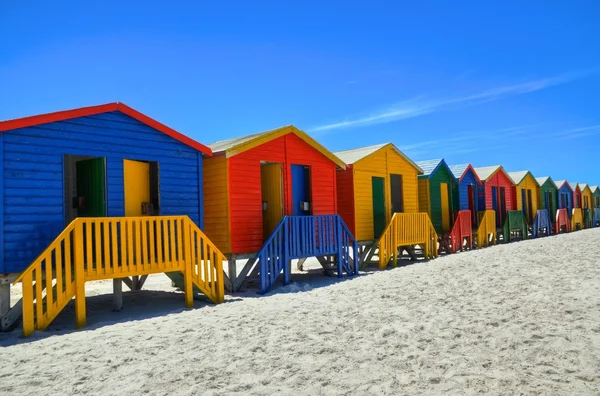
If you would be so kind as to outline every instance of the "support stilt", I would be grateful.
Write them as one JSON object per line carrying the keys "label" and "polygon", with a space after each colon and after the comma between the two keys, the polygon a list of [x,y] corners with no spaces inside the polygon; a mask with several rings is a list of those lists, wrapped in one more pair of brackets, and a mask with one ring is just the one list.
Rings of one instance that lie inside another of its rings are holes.
{"label": "support stilt", "polygon": [[113,310],[116,311],[120,311],[122,308],[122,287],[123,281],[119,278],[115,278],[117,279],[113,279]]}
{"label": "support stilt", "polygon": [[297,270],[302,271],[303,271],[303,266],[307,259],[308,258],[302,258],[297,261]]}

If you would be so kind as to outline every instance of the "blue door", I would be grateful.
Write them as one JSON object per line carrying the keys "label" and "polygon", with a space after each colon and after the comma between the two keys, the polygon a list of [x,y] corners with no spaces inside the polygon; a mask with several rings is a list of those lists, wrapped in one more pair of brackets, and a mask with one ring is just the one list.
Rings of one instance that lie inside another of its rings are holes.
{"label": "blue door", "polygon": [[292,202],[292,215],[300,216],[307,215],[311,215],[312,211],[312,207],[310,185],[310,169],[308,166],[300,165],[291,165]]}
{"label": "blue door", "polygon": [[497,191],[497,187],[493,186],[491,188],[492,208],[495,211],[497,219],[496,220],[499,225],[501,222],[500,213],[498,209]]}

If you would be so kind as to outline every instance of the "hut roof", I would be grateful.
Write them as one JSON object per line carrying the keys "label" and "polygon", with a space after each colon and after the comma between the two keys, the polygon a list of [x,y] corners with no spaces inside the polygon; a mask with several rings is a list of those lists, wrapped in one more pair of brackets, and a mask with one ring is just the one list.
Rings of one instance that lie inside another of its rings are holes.
{"label": "hut roof", "polygon": [[569,185],[574,192],[579,186],[578,183],[574,182],[568,182]]}
{"label": "hut roof", "polygon": [[562,188],[564,184],[565,185],[568,186],[571,191],[573,191],[573,189],[570,183],[566,180],[559,180],[554,183],[556,184],[558,189]]}
{"label": "hut roof", "polygon": [[339,158],[307,134],[292,125],[289,125],[278,128],[231,139],[219,141],[209,144],[208,147],[215,153],[225,153],[226,157],[231,157],[275,139],[285,135],[289,133],[293,133],[309,145],[343,169],[347,166],[345,162]]}
{"label": "hut roof", "polygon": [[558,190],[558,185],[553,181],[551,177],[547,176],[548,177],[540,177],[536,178],[537,183],[541,186],[547,182],[550,181]]}
{"label": "hut roof", "polygon": [[502,169],[502,166],[498,165],[494,165],[492,166],[480,167],[474,168],[475,172],[476,172],[480,179],[485,181],[495,174],[498,170]]}
{"label": "hut roof", "polygon": [[524,178],[528,175],[530,175],[538,186],[539,188],[539,184],[537,181],[533,176],[530,171],[525,170],[523,171],[508,172],[509,177],[512,179],[515,184],[518,184],[522,182]]}
{"label": "hut roof", "polygon": [[207,155],[212,155],[211,150],[206,146],[143,114],[121,102],[115,102],[106,104],[56,112],[3,121],[0,122],[0,132],[54,122],[63,121],[76,118],[95,115],[110,112],[118,111],[171,137],[190,147],[191,147]]}
{"label": "hut roof", "polygon": [[588,186],[587,184],[583,183],[578,183],[578,185],[581,191],[585,190]]}
{"label": "hut roof", "polygon": [[392,143],[384,143],[370,146],[347,150],[340,151],[332,153],[335,155],[347,164],[353,164],[384,148],[389,146],[412,165],[418,172],[419,174],[423,174],[423,170],[413,161],[400,150]]}
{"label": "hut roof", "polygon": [[598,190],[599,193],[600,191],[600,187],[598,186],[590,186],[590,188],[593,194],[594,192],[595,194],[596,190]]}
{"label": "hut roof", "polygon": [[477,182],[481,182],[479,176],[475,171],[471,164],[459,164],[457,165],[453,165],[449,166],[449,168],[457,180],[462,180],[468,169],[472,170]]}
{"label": "hut roof", "polygon": [[444,160],[445,159],[432,159],[434,160],[416,161],[417,166],[423,170],[423,176],[429,177],[441,166],[445,166],[451,176],[454,177],[454,175]]}

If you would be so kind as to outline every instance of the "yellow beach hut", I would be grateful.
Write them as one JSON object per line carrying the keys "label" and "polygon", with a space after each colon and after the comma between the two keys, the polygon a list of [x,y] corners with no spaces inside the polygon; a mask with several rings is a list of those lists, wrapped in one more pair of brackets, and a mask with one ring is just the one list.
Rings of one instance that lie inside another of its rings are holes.
{"label": "yellow beach hut", "polygon": [[536,215],[538,208],[538,203],[540,191],[540,186],[539,184],[530,171],[518,171],[516,172],[508,172],[508,174],[514,183],[514,191],[513,195],[516,201],[516,210],[522,210],[528,224],[531,225]]}
{"label": "yellow beach hut", "polygon": [[[347,164],[347,169],[338,169],[336,179],[338,212],[361,246],[364,263],[368,264],[375,251],[380,248],[378,241],[385,240],[390,232],[390,225],[394,218],[400,218],[394,214],[404,214],[425,219],[430,225],[429,218],[419,213],[418,188],[418,176],[424,172],[409,158],[390,142],[371,146],[337,152],[333,154]],[[380,266],[385,267],[390,260],[381,257],[386,255],[380,254]],[[412,237],[418,238],[418,233],[413,233]],[[395,224],[396,228],[404,226]],[[390,259],[396,259],[395,254]]]}

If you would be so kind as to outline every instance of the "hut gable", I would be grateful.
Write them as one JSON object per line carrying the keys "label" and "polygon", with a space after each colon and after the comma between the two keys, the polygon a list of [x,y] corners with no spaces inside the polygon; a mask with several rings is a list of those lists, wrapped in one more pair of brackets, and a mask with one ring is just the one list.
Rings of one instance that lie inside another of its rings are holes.
{"label": "hut gable", "polygon": [[[482,167],[473,168],[484,184],[485,194],[485,208],[488,210],[495,210],[496,212],[498,224],[503,224],[505,213],[507,211],[512,210],[516,207],[512,189],[513,181],[508,175],[502,166],[498,165]],[[502,200],[501,191],[504,191],[504,214],[500,210],[502,207]],[[495,197],[493,191],[497,191]]]}
{"label": "hut gable", "polygon": [[508,175],[513,180],[514,186],[514,196],[516,204],[516,209],[523,211],[529,223],[533,222],[538,209],[539,201],[539,190],[540,186],[530,171],[523,171],[509,172]]}
{"label": "hut gable", "polygon": [[70,177],[74,177],[76,161],[89,158],[104,159],[105,210],[108,216],[125,216],[124,181],[124,159],[157,164],[158,212],[162,215],[186,215],[203,228],[202,175],[202,154],[211,154],[209,149],[122,104],[118,103],[1,122],[0,149],[3,154],[2,196],[4,219],[0,224],[1,246],[4,254],[0,272],[20,272],[48,246],[70,221],[69,216],[74,211],[71,197],[74,193]]}
{"label": "hut gable", "polygon": [[[449,231],[448,224],[444,225],[442,213],[445,211],[446,204],[450,213],[457,209],[457,203],[454,198],[457,185],[457,181],[449,167],[443,159],[434,159],[436,160],[419,161],[415,163],[424,171],[424,174],[419,176],[419,196],[420,210],[424,211],[426,205],[433,224],[438,233]],[[443,203],[443,198],[441,188],[443,182],[448,186],[447,197],[447,201]]]}
{"label": "hut gable", "polygon": [[541,209],[547,209],[550,216],[553,218],[558,208],[558,188],[556,184],[551,177],[539,177],[535,179],[540,187],[540,193],[538,199],[538,207]]}
{"label": "hut gable", "polygon": [[[366,147],[333,153],[345,162],[350,164],[346,171],[338,170],[337,174],[338,192],[338,210],[348,225],[352,224],[354,228],[350,228],[358,240],[375,240],[375,232],[373,210],[373,178],[384,178],[385,222],[389,222],[394,210],[410,213],[418,212],[418,200],[417,177],[422,171],[418,166],[391,143]],[[400,176],[401,191],[391,191],[392,187],[391,183],[392,175]],[[350,187],[352,187],[352,195],[346,195]],[[396,200],[396,208],[392,202],[392,195]]]}
{"label": "hut gable", "polygon": [[[291,125],[269,131],[214,143],[209,145],[216,158],[224,158],[225,162],[220,167],[215,164],[215,172],[227,175],[227,189],[217,183],[217,177],[210,173],[212,183],[206,183],[205,189],[207,193],[206,208],[210,206],[218,207],[221,214],[207,217],[207,236],[220,243],[225,253],[258,253],[264,242],[265,233],[270,233],[263,217],[263,165],[280,164],[280,180],[282,184],[278,202],[282,201],[281,215],[295,214],[292,195],[292,167],[296,165],[308,167],[310,183],[309,191],[311,204],[310,213],[314,215],[337,213],[336,176],[336,168],[345,169],[347,165],[341,160],[303,132]],[[222,200],[224,193],[228,198],[227,202]],[[208,181],[209,175],[204,174]]]}
{"label": "hut gable", "polygon": [[469,194],[471,193],[472,204],[474,212],[479,211],[479,206],[484,207],[483,196],[483,190],[481,187],[481,181],[471,165],[469,164],[464,164],[460,165],[453,165],[449,167],[453,174],[458,180],[458,189],[456,189],[455,200],[456,198],[460,210],[470,210],[469,201],[470,199]]}

